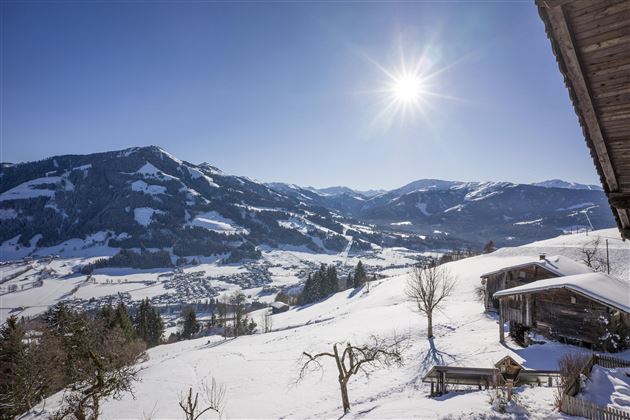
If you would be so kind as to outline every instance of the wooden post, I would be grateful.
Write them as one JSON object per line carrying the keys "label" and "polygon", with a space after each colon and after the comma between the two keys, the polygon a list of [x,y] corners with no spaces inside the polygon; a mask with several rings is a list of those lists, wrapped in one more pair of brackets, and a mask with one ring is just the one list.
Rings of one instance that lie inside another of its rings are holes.
{"label": "wooden post", "polygon": [[440,380],[438,392],[440,396],[446,393],[446,373],[445,371],[441,371],[440,374]]}
{"label": "wooden post", "polygon": [[503,305],[503,301],[500,297],[499,302],[499,327],[500,343],[504,343],[505,338],[504,335],[504,326],[505,320],[504,322]]}

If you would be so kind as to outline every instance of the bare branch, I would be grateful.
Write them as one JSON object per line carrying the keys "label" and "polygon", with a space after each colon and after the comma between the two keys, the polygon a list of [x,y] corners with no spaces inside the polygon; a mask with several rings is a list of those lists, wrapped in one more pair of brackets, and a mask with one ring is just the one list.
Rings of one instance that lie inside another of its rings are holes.
{"label": "bare branch", "polygon": [[428,326],[427,334],[430,339],[433,335],[432,328],[432,318],[434,310],[438,309],[444,300],[451,295],[455,286],[455,280],[449,271],[445,266],[431,265],[423,267],[414,267],[407,282],[407,286],[405,290],[406,295],[415,305],[418,312],[423,313],[427,316]]}
{"label": "bare branch", "polygon": [[341,355],[337,347],[339,343],[333,344],[333,353],[323,352],[314,355],[304,352],[301,356],[306,359],[302,364],[298,381],[302,379],[309,372],[315,370],[321,370],[322,366],[318,359],[325,357],[329,357],[334,359],[336,363],[338,372],[338,379],[342,396],[342,404],[345,412],[349,411],[350,405],[348,397],[347,384],[350,378],[360,372],[369,375],[368,365],[373,368],[384,367],[389,367],[393,365],[403,365],[403,360],[402,353],[404,348],[403,343],[407,340],[407,336],[397,336],[395,333],[392,339],[385,340],[375,335],[372,336],[370,342],[358,346],[354,346],[347,342]]}
{"label": "bare branch", "polygon": [[213,377],[209,384],[206,380],[202,381],[201,386],[203,394],[202,395],[207,406],[203,409],[199,408],[199,392],[195,392],[194,399],[192,395],[193,390],[191,386],[187,396],[180,394],[179,405],[185,414],[186,420],[197,420],[204,414],[209,411],[215,411],[221,419],[221,417],[223,412],[226,392],[225,391],[225,386],[217,384],[216,380]]}
{"label": "bare branch", "polygon": [[314,355],[314,356],[306,352],[303,352],[302,356],[306,358],[306,362],[303,363],[299,362],[302,366],[299,373],[298,377],[297,382],[301,381],[306,375],[308,373],[313,371],[320,370],[323,368],[321,364],[317,359],[324,357],[330,357],[336,359],[335,354],[325,352]]}

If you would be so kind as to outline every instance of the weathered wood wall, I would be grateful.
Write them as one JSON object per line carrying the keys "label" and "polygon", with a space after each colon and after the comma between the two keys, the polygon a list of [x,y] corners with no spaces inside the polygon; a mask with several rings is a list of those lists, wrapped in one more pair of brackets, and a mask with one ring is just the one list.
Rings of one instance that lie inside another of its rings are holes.
{"label": "weathered wood wall", "polygon": [[[519,324],[552,339],[560,339],[596,348],[601,344],[600,339],[605,333],[607,324],[611,321],[613,316],[620,317],[619,313],[598,302],[579,294],[566,289],[551,289],[528,294],[509,296],[501,298],[501,308],[504,320],[511,323]],[[621,317],[622,323],[626,317]]]}
{"label": "weathered wood wall", "polygon": [[485,277],[485,294],[486,310],[494,310],[498,311],[499,307],[499,303],[498,299],[492,298],[493,294],[499,291],[540,280],[550,278],[557,277],[557,275],[535,264],[512,270],[508,270]]}

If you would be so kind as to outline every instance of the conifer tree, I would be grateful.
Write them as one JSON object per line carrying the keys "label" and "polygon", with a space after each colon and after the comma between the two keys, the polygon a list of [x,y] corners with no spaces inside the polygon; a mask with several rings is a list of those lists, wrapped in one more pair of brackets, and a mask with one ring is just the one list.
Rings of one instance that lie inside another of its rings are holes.
{"label": "conifer tree", "polygon": [[484,247],[483,249],[483,253],[486,254],[494,252],[496,248],[495,247],[494,243],[491,239]]}
{"label": "conifer tree", "polygon": [[164,330],[164,325],[161,317],[158,311],[152,306],[147,297],[140,305],[137,313],[134,319],[134,325],[137,336],[145,341],[148,347],[152,347],[160,344]]}
{"label": "conifer tree", "polygon": [[321,264],[319,269],[316,274],[318,285],[318,291],[316,300],[318,300],[329,294],[329,286],[327,276],[326,264]]}
{"label": "conifer tree", "polygon": [[22,372],[27,352],[26,346],[23,341],[25,334],[25,330],[16,317],[12,315],[7,320],[5,325],[0,330],[0,416],[3,418],[13,418],[18,416],[26,407],[16,402],[22,398],[20,397],[16,398],[17,394],[21,394],[25,387],[23,383]]}
{"label": "conifer tree", "polygon": [[317,300],[319,293],[319,285],[317,280],[316,275],[309,274],[305,283],[304,288],[300,297],[300,304],[306,304],[311,303]]}
{"label": "conifer tree", "polygon": [[335,266],[331,264],[326,271],[327,294],[333,294],[338,292],[338,283],[339,281],[336,268]]}
{"label": "conifer tree", "polygon": [[241,292],[236,292],[230,299],[234,314],[234,336],[238,337],[240,335],[244,334],[245,326],[246,328],[247,318],[245,314],[245,305],[246,299],[245,295]]}
{"label": "conifer tree", "polygon": [[363,265],[361,261],[359,260],[356,267],[354,274],[353,281],[354,279],[354,287],[357,288],[362,286],[367,280],[367,274]]}
{"label": "conifer tree", "polygon": [[97,318],[101,320],[106,328],[110,329],[114,328],[115,324],[115,312],[110,304],[107,304],[102,307],[100,311],[97,315]]}
{"label": "conifer tree", "polygon": [[45,314],[44,318],[51,332],[58,335],[62,335],[68,332],[70,325],[75,317],[75,314],[68,308],[64,302],[61,302],[50,308]]}
{"label": "conifer tree", "polygon": [[198,322],[196,318],[196,314],[193,308],[190,306],[184,310],[182,314],[183,320],[183,325],[181,335],[183,339],[190,339],[199,331],[200,327]]}
{"label": "conifer tree", "polygon": [[5,325],[0,330],[0,375],[3,379],[1,383],[2,386],[0,390],[4,392],[5,385],[9,384],[16,373],[16,368],[25,351],[25,345],[23,341],[25,334],[25,330],[19,322],[16,316],[12,315],[7,320]]}
{"label": "conifer tree", "polygon": [[339,291],[339,280],[336,268],[333,264],[328,266],[322,263],[316,272],[309,274],[299,300],[301,304],[307,304],[319,300]]}
{"label": "conifer tree", "polygon": [[113,326],[121,329],[126,339],[130,340],[134,338],[135,334],[132,322],[127,311],[126,307],[124,303],[120,302],[115,311],[113,321]]}

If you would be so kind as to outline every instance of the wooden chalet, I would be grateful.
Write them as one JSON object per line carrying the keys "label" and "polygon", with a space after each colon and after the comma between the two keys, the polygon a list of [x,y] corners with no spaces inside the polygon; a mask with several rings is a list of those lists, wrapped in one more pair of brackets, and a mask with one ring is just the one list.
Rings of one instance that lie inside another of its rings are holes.
{"label": "wooden chalet", "polygon": [[504,342],[504,324],[509,323],[510,335],[522,345],[528,345],[528,332],[534,332],[546,337],[595,349],[616,350],[608,347],[607,337],[625,330],[624,335],[630,331],[630,284],[614,277],[601,273],[592,273],[545,279],[497,292],[493,295],[500,301],[499,319],[500,341]]}
{"label": "wooden chalet", "polygon": [[624,239],[630,239],[630,0],[535,0],[572,101],[597,170],[621,234]]}
{"label": "wooden chalet", "polygon": [[484,288],[484,303],[487,311],[499,311],[499,299],[492,297],[496,292],[540,280],[550,278],[579,274],[592,273],[590,268],[569,258],[561,256],[552,256],[548,257],[544,254],[541,254],[537,257],[527,259],[514,265],[505,267],[495,271],[483,274],[481,277],[481,281]]}
{"label": "wooden chalet", "polygon": [[283,302],[277,301],[275,301],[271,303],[272,314],[276,314],[288,311],[291,307],[289,305]]}

